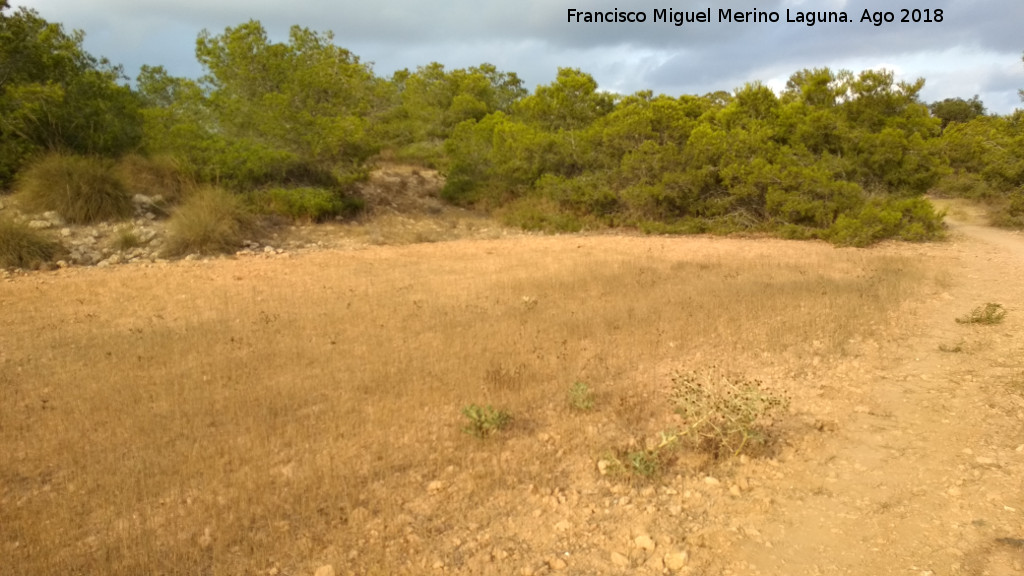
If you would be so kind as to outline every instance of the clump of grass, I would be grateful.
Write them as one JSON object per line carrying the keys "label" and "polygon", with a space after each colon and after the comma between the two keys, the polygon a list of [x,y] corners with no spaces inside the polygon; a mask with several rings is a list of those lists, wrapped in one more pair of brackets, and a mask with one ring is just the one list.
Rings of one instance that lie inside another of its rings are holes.
{"label": "clump of grass", "polygon": [[201,187],[190,194],[174,212],[169,220],[165,252],[169,256],[179,256],[193,253],[210,254],[230,252],[240,247],[243,239],[255,230],[255,219],[246,208],[240,198],[219,187]]}
{"label": "clump of grass", "polygon": [[697,448],[710,454],[717,458],[733,456],[767,446],[776,437],[774,428],[780,417],[788,411],[789,399],[766,388],[761,381],[725,374],[713,369],[704,371],[678,374],[674,377],[672,393],[676,406],[676,412],[686,421],[687,429],[684,434]]}
{"label": "clump of grass", "polygon": [[137,230],[130,226],[124,226],[117,229],[111,241],[111,247],[116,250],[121,251],[130,250],[138,247],[142,245],[143,241]]}
{"label": "clump of grass", "polygon": [[956,319],[956,322],[962,324],[973,324],[994,325],[1002,322],[1006,315],[1006,311],[1001,304],[989,302],[983,306],[976,307],[971,313]]}
{"label": "clump of grass", "polygon": [[0,267],[34,268],[40,265],[53,261],[62,250],[62,246],[58,242],[51,240],[38,231],[31,228],[26,224],[17,222],[6,218],[0,218]]}
{"label": "clump of grass", "polygon": [[585,412],[592,410],[594,407],[594,396],[593,392],[587,384],[578,380],[569,388],[568,395],[568,401],[571,408],[578,411]]}
{"label": "clump of grass", "polygon": [[30,211],[56,211],[66,220],[73,223],[84,224],[107,220],[118,220],[130,216],[133,211],[131,195],[114,172],[114,164],[111,160],[90,156],[81,156],[54,153],[44,156],[30,166],[20,175],[17,185],[23,206]]}
{"label": "clump of grass", "polygon": [[471,404],[462,409],[462,413],[468,421],[467,425],[463,427],[463,431],[478,438],[487,438],[505,427],[511,422],[512,418],[508,412],[497,409],[490,405],[483,407],[475,404]]}
{"label": "clump of grass", "polygon": [[129,154],[120,159],[117,163],[115,172],[117,176],[131,195],[138,194],[154,197],[159,196],[170,202],[174,202],[180,199],[189,187],[190,181],[182,172],[177,162],[173,157],[164,155],[160,156],[148,157],[138,154]]}

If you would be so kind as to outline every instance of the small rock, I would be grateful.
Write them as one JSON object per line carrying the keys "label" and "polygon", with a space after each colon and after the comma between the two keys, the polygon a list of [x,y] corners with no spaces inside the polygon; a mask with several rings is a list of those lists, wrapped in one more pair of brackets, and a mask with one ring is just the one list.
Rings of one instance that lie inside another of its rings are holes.
{"label": "small rock", "polygon": [[62,269],[67,268],[71,265],[66,261],[64,260],[60,260],[56,262],[56,265]]}
{"label": "small rock", "polygon": [[153,203],[153,199],[151,197],[141,194],[135,194],[132,199],[133,203],[143,205],[149,205]]}
{"label": "small rock", "polygon": [[442,560],[437,560],[432,564],[432,568],[435,570],[440,570],[444,568],[445,564]]}
{"label": "small rock", "polygon": [[704,483],[710,486],[716,486],[720,485],[720,481],[716,478],[709,476],[704,478]]}
{"label": "small rock", "polygon": [[264,254],[271,254],[275,253],[275,249],[271,246],[265,246],[263,250]]}
{"label": "small rock", "polygon": [[610,556],[610,560],[613,565],[623,567],[629,566],[629,561],[628,557],[618,552],[613,551]]}
{"label": "small rock", "polygon": [[60,229],[60,236],[66,238],[71,236],[72,232],[70,228],[64,228]]}
{"label": "small rock", "polygon": [[598,470],[601,475],[607,475],[609,467],[611,463],[607,460],[601,460],[597,461],[597,466]]}
{"label": "small rock", "polygon": [[666,554],[664,558],[665,565],[669,570],[678,571],[685,567],[689,559],[687,551],[680,551]]}
{"label": "small rock", "polygon": [[563,570],[567,568],[567,563],[559,557],[554,557],[547,560],[547,563],[550,568],[555,571],[559,571]]}
{"label": "small rock", "polygon": [[993,458],[983,457],[977,457],[975,460],[978,464],[983,465],[993,465],[997,462]]}
{"label": "small rock", "polygon": [[741,490],[739,486],[737,485],[732,485],[729,490],[730,495],[737,497],[741,496]]}
{"label": "small rock", "polygon": [[28,222],[28,227],[34,229],[47,229],[52,226],[51,222],[43,220],[33,220]]}
{"label": "small rock", "polygon": [[568,520],[563,520],[557,523],[556,523],[554,527],[556,531],[563,532],[567,531],[571,529],[572,525]]}
{"label": "small rock", "polygon": [[655,548],[655,543],[651,537],[645,534],[638,536],[633,540],[637,547],[649,552],[653,551]]}
{"label": "small rock", "polygon": [[335,571],[332,565],[325,565],[318,568],[315,572],[314,576],[335,576]]}
{"label": "small rock", "polygon": [[444,484],[441,480],[436,480],[429,483],[427,487],[428,493],[436,493],[444,488]]}

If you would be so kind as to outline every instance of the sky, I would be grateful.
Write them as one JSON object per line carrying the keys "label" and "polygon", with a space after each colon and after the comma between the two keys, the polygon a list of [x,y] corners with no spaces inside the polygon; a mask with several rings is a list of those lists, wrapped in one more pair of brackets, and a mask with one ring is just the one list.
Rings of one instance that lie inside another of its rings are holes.
{"label": "sky", "polygon": [[[601,89],[627,95],[643,89],[674,96],[735,89],[755,80],[781,91],[790,75],[802,69],[827,67],[837,70],[889,69],[901,80],[927,79],[920,98],[926,102],[978,95],[991,113],[1006,114],[1023,105],[1017,91],[1024,87],[1024,37],[1020,33],[1024,4],[1019,0],[889,0],[739,0],[730,3],[705,0],[418,0],[299,0],[270,2],[253,0],[15,0],[10,4],[35,9],[46,20],[86,32],[85,49],[122,65],[132,78],[143,64],[164,66],[174,76],[199,77],[203,72],[194,55],[196,37],[204,28],[215,34],[253,19],[260,21],[273,41],[285,41],[292,24],[335,34],[335,42],[370,63],[379,76],[438,62],[450,69],[493,63],[499,70],[517,73],[529,89],[553,82],[559,67],[577,68],[592,75]],[[642,12],[645,23],[569,23],[569,9],[585,12]],[[777,13],[778,22],[720,22],[719,11]],[[655,22],[656,12],[710,12],[711,22]],[[788,22],[810,12],[844,12],[851,23]],[[876,26],[869,16],[890,11],[893,20]],[[932,22],[901,22],[904,8],[909,18],[931,16]]]}

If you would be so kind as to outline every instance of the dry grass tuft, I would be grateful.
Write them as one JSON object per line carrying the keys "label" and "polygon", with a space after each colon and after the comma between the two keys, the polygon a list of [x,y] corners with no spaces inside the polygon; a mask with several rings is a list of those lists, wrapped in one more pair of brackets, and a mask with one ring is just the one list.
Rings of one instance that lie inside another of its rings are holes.
{"label": "dry grass tuft", "polygon": [[[318,564],[331,562],[359,574],[424,573],[456,537],[472,543],[482,527],[534,524],[528,490],[599,492],[595,459],[611,446],[663,429],[672,416],[665,368],[695,361],[757,366],[776,361],[808,366],[811,355],[841,354],[848,339],[887,324],[922,272],[910,261],[820,246],[732,240],[568,237],[467,242],[309,254],[288,260],[224,260],[162,267],[75,271],[41,282],[15,281],[3,291],[0,321],[0,510],[0,550],[10,574],[311,574]],[[515,416],[514,424],[484,443],[463,432],[463,406],[495,406]],[[590,411],[576,411],[565,400],[566,384],[579,381],[600,391]],[[638,473],[657,475],[673,462],[641,458],[650,451],[640,445],[627,454]],[[445,552],[446,569],[468,573],[468,556]],[[505,547],[511,554],[535,554],[525,541]]]}
{"label": "dry grass tuft", "polygon": [[56,211],[69,222],[85,224],[108,220],[118,220],[130,216],[134,210],[131,196],[115,173],[113,161],[98,157],[51,153],[36,161],[20,174],[16,185],[23,207],[30,211]]}
{"label": "dry grass tuft", "polygon": [[62,246],[57,242],[50,239],[40,232],[31,228],[27,224],[15,222],[7,218],[0,218],[0,267],[33,268],[53,261],[62,250]]}
{"label": "dry grass tuft", "polygon": [[193,185],[189,178],[183,174],[176,160],[169,156],[160,156],[148,157],[138,154],[129,154],[120,159],[117,163],[115,173],[131,195],[139,194],[151,197],[159,196],[168,202],[177,202]]}
{"label": "dry grass tuft", "polygon": [[168,223],[167,243],[165,249],[166,255],[177,256],[195,253],[210,254],[233,252],[239,248],[243,240],[255,230],[256,222],[240,198],[223,189],[208,186],[199,188],[192,192],[173,213]]}

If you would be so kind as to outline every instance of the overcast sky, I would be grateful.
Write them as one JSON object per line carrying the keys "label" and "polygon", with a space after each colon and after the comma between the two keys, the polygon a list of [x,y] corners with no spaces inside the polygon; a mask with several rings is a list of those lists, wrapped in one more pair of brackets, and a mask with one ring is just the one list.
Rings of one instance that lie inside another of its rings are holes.
{"label": "overcast sky", "polygon": [[[203,28],[215,33],[253,19],[261,21],[273,40],[285,40],[289,26],[296,24],[320,31],[333,30],[336,42],[372,64],[379,76],[437,61],[452,69],[488,62],[519,75],[530,89],[553,80],[559,67],[576,67],[593,75],[603,90],[625,93],[648,89],[673,96],[734,89],[756,79],[780,89],[791,74],[804,68],[823,67],[854,70],[888,68],[901,80],[927,79],[922,99],[929,102],[946,98],[980,96],[990,112],[1007,113],[1022,105],[1016,91],[1024,86],[1024,37],[1020,32],[1024,16],[1022,0],[946,0],[891,2],[844,0],[738,0],[734,3],[687,0],[673,2],[624,0],[380,0],[365,1],[303,0],[265,2],[242,0],[12,0],[11,5],[34,8],[47,20],[86,32],[85,49],[123,65],[133,78],[142,64],[163,65],[174,75],[196,77],[203,73],[194,56],[195,37]],[[567,23],[569,8],[584,11],[643,11],[646,23]],[[777,23],[718,23],[718,9],[776,11],[780,17]],[[655,10],[711,11],[712,22],[681,25],[653,21]],[[814,24],[787,23],[787,10],[793,19],[799,11],[845,11],[853,23]],[[901,8],[943,10],[941,23],[900,23]],[[878,26],[860,21],[864,11],[892,11],[896,21]]]}

